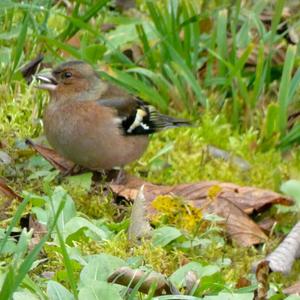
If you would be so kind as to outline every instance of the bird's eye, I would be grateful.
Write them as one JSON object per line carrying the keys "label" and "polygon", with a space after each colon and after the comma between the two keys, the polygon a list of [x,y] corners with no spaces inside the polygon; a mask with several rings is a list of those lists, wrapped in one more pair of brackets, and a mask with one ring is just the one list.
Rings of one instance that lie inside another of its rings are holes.
{"label": "bird's eye", "polygon": [[70,72],[64,72],[63,74],[63,78],[71,78],[72,77],[72,73]]}

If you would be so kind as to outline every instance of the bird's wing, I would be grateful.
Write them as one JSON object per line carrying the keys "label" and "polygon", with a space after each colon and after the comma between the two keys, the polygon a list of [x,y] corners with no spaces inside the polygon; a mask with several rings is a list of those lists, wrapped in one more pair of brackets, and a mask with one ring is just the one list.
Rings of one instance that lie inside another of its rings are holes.
{"label": "bird's wing", "polygon": [[152,106],[139,99],[133,97],[127,96],[129,97],[122,97],[102,99],[96,101],[98,105],[114,108],[117,112],[119,118],[120,117],[121,122],[120,123],[125,135],[136,135],[143,134],[141,135],[150,134],[167,128],[171,128],[183,126],[189,126],[190,124],[188,121],[181,119],[174,118],[166,115],[161,114]]}

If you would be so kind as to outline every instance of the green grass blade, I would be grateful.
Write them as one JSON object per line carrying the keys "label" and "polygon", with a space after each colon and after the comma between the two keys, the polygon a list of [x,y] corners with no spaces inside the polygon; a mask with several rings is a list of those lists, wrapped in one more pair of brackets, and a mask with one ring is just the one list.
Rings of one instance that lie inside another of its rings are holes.
{"label": "green grass blade", "polygon": [[6,288],[2,288],[0,292],[0,300],[4,300],[11,299],[14,289],[13,288],[15,284],[15,269],[12,267],[14,266],[10,266],[8,271],[6,275],[2,286]]}
{"label": "green grass blade", "polygon": [[184,77],[186,81],[192,88],[196,96],[197,102],[201,104],[202,106],[206,107],[207,103],[207,100],[204,95],[201,88],[199,83],[192,71],[185,62],[175,49],[168,43],[165,41],[168,51],[170,54],[174,63],[178,65],[180,71],[182,76]]}
{"label": "green grass blade", "polygon": [[180,78],[178,74],[178,69],[180,69],[179,67],[174,64],[173,65],[174,69],[175,67],[176,73],[168,64],[164,65],[164,69],[165,71],[172,83],[179,93],[181,98],[180,100],[184,103],[186,109],[189,111],[190,109],[189,103],[187,97],[186,89],[186,85],[183,85],[182,80],[180,80]]}
{"label": "green grass blade", "polygon": [[148,61],[148,65],[149,65],[151,69],[155,69],[156,64],[155,60],[153,56],[152,49],[150,46],[149,41],[142,25],[141,24],[137,24],[139,25],[136,25],[136,30],[140,40],[143,46],[144,54]]}
{"label": "green grass blade", "polygon": [[157,106],[164,111],[168,111],[168,100],[163,98],[162,97],[155,89],[146,84],[140,80],[136,79],[130,75],[122,71],[117,70],[113,70],[116,79],[124,85],[131,88],[132,89],[143,99]]}
{"label": "green grass blade", "polygon": [[252,108],[256,108],[255,107],[258,102],[260,96],[263,89],[266,74],[265,70],[264,57],[264,44],[262,40],[259,45],[257,62],[255,76],[255,80],[254,82],[252,95],[250,99],[250,104]]}
{"label": "green grass blade", "polygon": [[25,277],[28,272],[30,269],[37,256],[46,242],[49,238],[56,225],[58,219],[64,207],[65,203],[65,199],[63,199],[60,204],[55,214],[52,224],[50,225],[47,233],[33,249],[27,256],[21,265],[18,271],[18,273],[15,280],[15,288],[17,288]]}
{"label": "green grass blade", "polygon": [[132,68],[127,70],[127,73],[136,73],[148,78],[156,85],[159,90],[160,93],[164,99],[168,99],[169,97],[169,93],[172,86],[166,79],[166,78],[159,73],[157,73],[148,69],[142,68],[136,67],[138,68]]}
{"label": "green grass blade", "polygon": [[297,90],[299,89],[300,83],[300,69],[299,67],[293,78],[290,85],[289,97],[289,103],[292,103]]}
{"label": "green grass blade", "polygon": [[53,47],[57,49],[63,50],[67,52],[77,59],[82,59],[81,54],[79,50],[72,46],[64,43],[60,41],[57,39],[53,39],[46,36],[39,36],[39,39],[46,42],[48,45],[48,46],[52,48]]}
{"label": "green grass blade", "polygon": [[78,299],[78,294],[76,286],[76,283],[73,271],[71,260],[68,254],[64,240],[62,235],[57,225],[55,227],[59,242],[62,255],[63,255],[64,265],[66,270],[69,283],[70,286],[74,295],[75,299]]}
{"label": "green grass blade", "polygon": [[282,14],[284,6],[286,1],[284,0],[277,0],[275,6],[275,11],[273,15],[271,26],[271,33],[269,41],[269,50],[270,48],[269,54],[267,60],[267,75],[266,79],[267,81],[267,85],[269,84],[271,75],[271,66],[273,51],[273,46],[277,30]]}
{"label": "green grass blade", "polygon": [[0,246],[0,254],[2,254],[2,252],[7,241],[10,236],[12,231],[14,227],[16,227],[21,218],[22,215],[26,208],[26,206],[28,203],[30,199],[29,197],[25,197],[18,207],[10,224],[6,232],[4,239],[1,241]]}
{"label": "green grass blade", "polygon": [[265,119],[265,123],[264,130],[263,134],[264,138],[268,140],[272,138],[273,135],[277,132],[278,132],[279,128],[278,119],[279,121],[279,107],[278,103],[270,103],[268,107]]}
{"label": "green grass blade", "polygon": [[[220,57],[222,57],[223,60],[227,60],[228,56],[227,35],[227,10],[222,10],[218,12],[217,23],[217,52]],[[219,61],[219,75],[221,76],[225,76],[226,72],[226,66],[221,62],[223,61]]]}
{"label": "green grass blade", "polygon": [[280,130],[282,137],[286,132],[286,127],[288,115],[288,105],[290,101],[289,96],[290,92],[291,80],[291,76],[294,64],[296,53],[296,46],[292,46],[290,45],[287,50],[286,56],[281,79],[280,83],[278,99],[279,103],[279,124]]}
{"label": "green grass blade", "polygon": [[19,63],[23,50],[26,39],[28,29],[29,21],[29,13],[27,12],[24,17],[23,22],[17,41],[17,43],[14,49],[13,60],[13,66],[11,74],[13,74]]}
{"label": "green grass blade", "polygon": [[241,4],[242,1],[241,0],[237,0],[236,2],[235,0],[235,12],[233,20],[230,27],[231,28],[232,40],[232,60],[231,58],[232,63],[235,63],[236,57],[236,50],[237,42],[236,40],[238,27],[238,23],[240,14]]}
{"label": "green grass blade", "polygon": [[[62,201],[54,217],[54,219],[47,233],[33,249],[26,257],[20,266],[18,270],[13,269],[8,272],[5,278],[4,283],[6,283],[5,288],[1,290],[0,295],[0,299],[10,299],[12,295],[17,289],[20,285],[22,281],[26,276],[39,253],[46,242],[50,236],[55,226],[59,216],[64,207],[65,201]],[[13,280],[11,277],[13,274]]]}
{"label": "green grass blade", "polygon": [[154,24],[156,29],[159,33],[164,35],[167,33],[165,21],[164,23],[164,19],[165,20],[164,16],[160,14],[157,4],[154,4],[154,1],[148,0],[146,3],[151,18]]}
{"label": "green grass blade", "polygon": [[[135,300],[139,291],[139,289],[142,285],[144,281],[148,278],[151,272],[152,271],[149,271],[144,274],[143,275],[139,280],[130,293],[130,297],[129,295],[128,300]],[[131,283],[130,283],[128,287],[129,289],[129,287]]]}
{"label": "green grass blade", "polygon": [[[90,7],[80,18],[83,22],[87,23],[94,16],[110,1],[108,0],[97,0],[95,4]],[[81,28],[81,26],[76,26],[80,24],[78,24],[70,23],[68,27],[58,36],[59,39],[64,41],[65,40],[70,38],[76,34]],[[72,13],[72,17],[77,17],[77,13],[73,14]]]}
{"label": "green grass blade", "polygon": [[300,124],[296,124],[291,130],[290,132],[289,132],[283,137],[282,138],[279,145],[279,148],[284,151],[291,147],[293,143],[295,143],[297,140],[299,143],[300,139]]}

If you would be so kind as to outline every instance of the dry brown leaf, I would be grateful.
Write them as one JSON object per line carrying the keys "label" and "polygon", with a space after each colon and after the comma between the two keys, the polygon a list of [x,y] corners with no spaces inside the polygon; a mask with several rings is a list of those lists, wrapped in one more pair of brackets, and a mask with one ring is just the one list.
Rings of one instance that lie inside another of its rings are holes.
{"label": "dry brown leaf", "polygon": [[191,270],[187,272],[184,279],[185,283],[184,285],[185,289],[185,295],[191,295],[194,289],[200,284],[200,280],[198,275],[195,271]]}
{"label": "dry brown leaf", "polygon": [[108,32],[115,29],[116,27],[116,25],[112,23],[103,23],[100,28],[101,31],[104,32]]}
{"label": "dry brown leaf", "polygon": [[244,277],[240,277],[237,282],[235,286],[235,288],[239,289],[242,288],[247,287],[251,285],[251,281]]}
{"label": "dry brown leaf", "polygon": [[2,194],[10,200],[15,199],[22,200],[22,197],[12,190],[6,183],[4,179],[0,178],[0,193]]}
{"label": "dry brown leaf", "polygon": [[124,11],[130,9],[137,7],[136,6],[135,0],[116,0],[115,3],[115,4],[117,11],[123,12]]}
{"label": "dry brown leaf", "polygon": [[40,242],[43,237],[47,232],[47,230],[46,226],[40,223],[31,215],[29,217],[29,226],[28,230],[33,229],[33,235],[29,245],[29,250],[31,250]]}
{"label": "dry brown leaf", "polygon": [[257,223],[258,225],[264,232],[269,234],[274,227],[276,223],[276,220],[271,218],[266,218],[262,220]]}
{"label": "dry brown leaf", "polygon": [[270,271],[269,265],[267,261],[262,261],[258,266],[256,272],[256,278],[258,283],[258,287],[256,291],[255,292],[254,300],[263,300],[267,299],[267,293],[269,289],[269,284],[268,279]]}
{"label": "dry brown leaf", "polygon": [[[67,45],[77,49],[80,49],[81,43],[80,38],[78,34],[76,34],[73,36],[68,40],[66,42]],[[71,56],[69,52],[62,49],[61,48],[61,53],[64,58],[69,58]]]}
{"label": "dry brown leaf", "polygon": [[5,200],[1,202],[0,209],[0,220],[3,220],[7,218],[8,217],[7,212],[8,209],[11,205],[12,200],[15,199],[16,199],[21,202],[24,199],[19,195],[7,185],[4,179],[0,178],[0,198],[3,194]]}
{"label": "dry brown leaf", "polygon": [[291,295],[300,295],[300,281],[298,282],[297,282],[291,286],[287,288],[286,287],[283,291],[284,294]]}
{"label": "dry brown leaf", "polygon": [[7,165],[11,164],[12,160],[12,159],[9,155],[9,154],[4,151],[0,150],[0,165]]}
{"label": "dry brown leaf", "polygon": [[[226,229],[230,236],[240,244],[244,246],[248,246],[264,242],[267,238],[263,231],[246,215],[256,211],[260,211],[273,204],[280,203],[286,205],[290,205],[293,203],[291,199],[271,191],[250,187],[243,187],[230,183],[221,183],[217,181],[212,181],[187,184],[183,184],[175,186],[161,186],[145,182],[139,178],[128,176],[124,184],[118,185],[111,183],[110,187],[114,193],[128,200],[134,201],[141,186],[144,185],[144,195],[147,202],[151,203],[157,196],[171,194],[181,197],[187,200],[190,204],[202,209],[204,213],[214,213],[222,216],[225,220]],[[209,193],[216,185],[219,190],[218,194],[212,202],[210,199]],[[149,204],[149,213],[154,213],[154,209]]]}
{"label": "dry brown leaf", "polygon": [[24,66],[22,67],[20,71],[22,75],[27,82],[28,84],[32,81],[33,75],[35,75],[40,65],[44,58],[45,57],[41,54],[38,55],[38,56],[29,62]]}
{"label": "dry brown leaf", "polygon": [[160,295],[169,294],[180,294],[176,287],[172,285],[172,283],[166,279],[166,278],[163,274],[155,272],[150,272],[147,277],[147,273],[141,270],[137,269],[132,269],[128,267],[121,267],[112,273],[107,280],[108,282],[113,283],[119,284],[127,287],[134,288],[143,278],[143,281],[138,290],[143,293],[148,293],[155,283],[156,287],[154,294],[156,296]]}
{"label": "dry brown leaf", "polygon": [[[289,274],[292,268],[295,259],[300,257],[300,222],[298,222],[291,231],[273,252],[272,252],[262,261],[267,261],[271,270],[274,272],[280,272],[284,274]],[[255,269],[255,263],[254,266]]]}
{"label": "dry brown leaf", "polygon": [[120,185],[110,184],[110,186],[115,193],[129,200],[133,200],[137,195],[138,189],[144,184],[145,186],[144,193],[146,193],[146,199],[150,201],[154,200],[157,196],[167,194],[174,194],[190,201],[197,207],[203,207],[207,200],[208,195],[211,188],[218,186],[220,190],[217,198],[226,199],[230,201],[246,213],[250,214],[256,211],[262,211],[274,204],[289,205],[293,205],[294,202],[289,198],[281,195],[272,191],[253,187],[244,187],[231,183],[223,183],[216,181],[205,181],[196,183],[182,184],[175,186],[167,186],[157,185],[147,182],[145,182],[139,178],[131,176],[127,176],[126,181]]}
{"label": "dry brown leaf", "polygon": [[132,206],[131,214],[130,219],[130,224],[128,230],[128,237],[129,241],[135,243],[139,242],[142,238],[146,238],[151,236],[151,229],[152,229],[145,213],[146,211],[146,203],[145,198],[143,194],[143,186],[142,186]]}
{"label": "dry brown leaf", "polygon": [[74,169],[75,165],[74,163],[64,158],[58,154],[53,150],[44,146],[33,143],[30,139],[26,140],[26,144],[28,144],[42,156],[59,171],[64,174],[68,174]]}

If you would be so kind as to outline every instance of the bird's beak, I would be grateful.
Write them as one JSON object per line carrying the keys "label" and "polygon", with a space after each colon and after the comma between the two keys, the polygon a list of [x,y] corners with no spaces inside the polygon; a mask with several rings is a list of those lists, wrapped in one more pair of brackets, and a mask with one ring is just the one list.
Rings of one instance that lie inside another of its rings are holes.
{"label": "bird's beak", "polygon": [[37,87],[41,89],[43,89],[51,91],[55,90],[57,88],[57,84],[58,84],[56,80],[52,74],[50,73],[40,73],[34,76],[38,80],[39,84]]}

